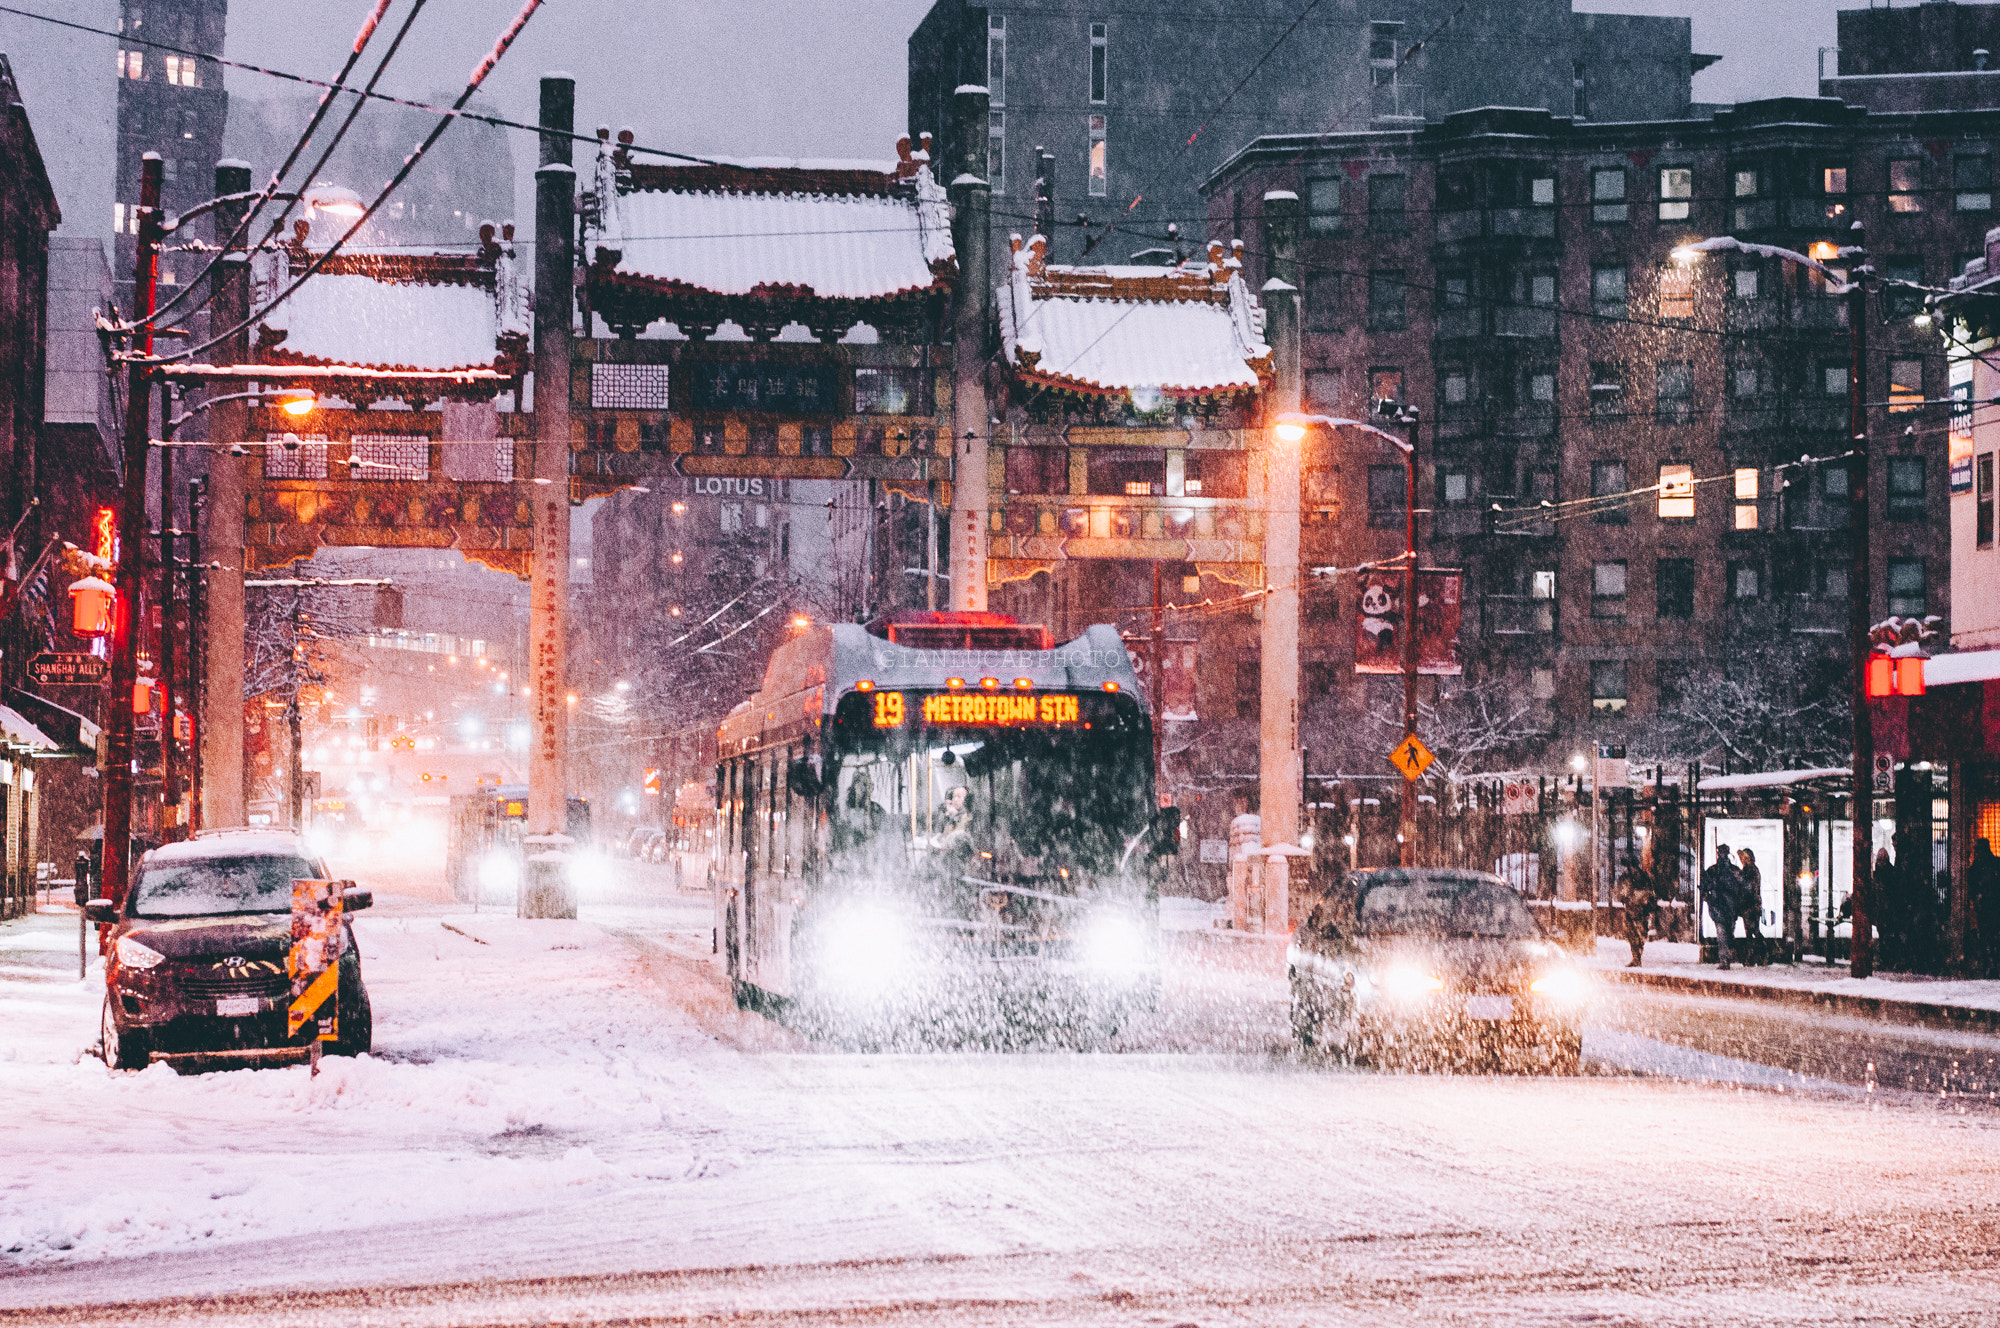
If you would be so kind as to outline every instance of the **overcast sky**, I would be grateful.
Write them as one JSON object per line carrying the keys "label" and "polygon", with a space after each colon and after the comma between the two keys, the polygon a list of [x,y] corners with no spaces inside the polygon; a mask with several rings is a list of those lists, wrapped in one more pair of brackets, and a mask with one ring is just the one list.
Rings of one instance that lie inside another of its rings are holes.
{"label": "overcast sky", "polygon": [[[534,119],[537,78],[546,71],[564,69],[578,77],[578,127],[632,124],[643,142],[695,153],[890,157],[904,118],[906,41],[930,0],[554,0],[543,7],[486,87],[511,118]],[[1697,99],[1727,102],[1760,96],[1814,93],[1816,50],[1834,41],[1837,0],[1584,0],[1581,9],[1693,16],[1695,50],[1725,57],[1695,81]],[[325,77],[336,71],[368,6],[365,0],[240,0],[229,9],[229,54],[234,58]],[[382,86],[388,91],[422,97],[453,95],[517,7],[516,0],[431,0]],[[233,96],[268,96],[284,84],[233,70],[227,77]],[[532,169],[531,148],[516,148],[524,178]],[[377,36],[373,50],[385,49],[389,31]],[[524,209],[529,181],[519,180]]]}

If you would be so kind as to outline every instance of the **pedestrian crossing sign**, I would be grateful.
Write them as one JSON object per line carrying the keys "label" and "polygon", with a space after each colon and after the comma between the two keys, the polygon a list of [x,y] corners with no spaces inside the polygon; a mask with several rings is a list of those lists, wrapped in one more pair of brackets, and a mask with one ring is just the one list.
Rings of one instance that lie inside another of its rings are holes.
{"label": "pedestrian crossing sign", "polygon": [[1414,734],[1409,734],[1390,754],[1389,759],[1408,781],[1414,782],[1419,779],[1436,757]]}

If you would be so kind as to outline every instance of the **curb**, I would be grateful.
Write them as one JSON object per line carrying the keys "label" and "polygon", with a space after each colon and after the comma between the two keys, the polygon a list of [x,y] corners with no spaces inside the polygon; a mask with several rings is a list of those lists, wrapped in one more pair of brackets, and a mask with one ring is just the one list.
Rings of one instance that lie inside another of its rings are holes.
{"label": "curb", "polygon": [[1763,1001],[1881,1022],[1943,1031],[2000,1034],[2000,1010],[1817,991],[1807,989],[1732,982],[1639,970],[1614,969],[1608,971],[1615,981],[1700,996]]}

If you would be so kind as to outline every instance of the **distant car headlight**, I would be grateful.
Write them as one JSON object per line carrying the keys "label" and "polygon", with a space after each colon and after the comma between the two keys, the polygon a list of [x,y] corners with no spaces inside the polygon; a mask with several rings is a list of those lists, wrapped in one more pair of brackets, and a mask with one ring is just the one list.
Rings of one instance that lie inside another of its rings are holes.
{"label": "distant car headlight", "polygon": [[883,989],[909,967],[913,940],[906,922],[892,910],[876,905],[854,905],[839,910],[822,925],[819,936],[820,970],[834,986],[855,994],[866,994]]}
{"label": "distant car headlight", "polygon": [[1576,1000],[1585,995],[1588,989],[1586,981],[1580,973],[1569,969],[1557,969],[1544,974],[1530,984],[1530,991],[1560,1001]]}
{"label": "distant car headlight", "polygon": [[1150,949],[1145,932],[1137,920],[1122,913],[1104,913],[1089,919],[1080,936],[1080,956],[1086,965],[1101,972],[1128,973],[1141,969],[1150,959]]}
{"label": "distant car headlight", "polygon": [[139,970],[151,969],[164,961],[165,956],[126,935],[116,942],[116,956],[121,966]]}
{"label": "distant car headlight", "polygon": [[1377,984],[1384,993],[1399,999],[1413,999],[1425,997],[1443,990],[1444,983],[1440,977],[1413,966],[1400,965],[1388,969],[1380,975]]}
{"label": "distant car headlight", "polygon": [[487,854],[480,862],[478,869],[479,884],[485,891],[498,891],[512,888],[517,884],[519,873],[518,865],[512,855],[501,851],[495,851]]}

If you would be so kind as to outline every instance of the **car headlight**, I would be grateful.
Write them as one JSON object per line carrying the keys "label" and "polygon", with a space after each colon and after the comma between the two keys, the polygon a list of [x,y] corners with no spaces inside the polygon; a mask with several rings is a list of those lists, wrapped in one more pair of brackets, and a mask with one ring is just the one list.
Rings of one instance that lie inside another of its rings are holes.
{"label": "car headlight", "polygon": [[1386,993],[1396,998],[1409,999],[1425,997],[1443,990],[1444,983],[1440,977],[1413,966],[1400,965],[1384,971],[1378,980],[1379,987]]}
{"label": "car headlight", "polygon": [[495,851],[487,854],[480,862],[478,869],[479,885],[486,891],[500,891],[516,887],[519,875],[519,869],[516,861],[512,855],[503,851]]}
{"label": "car headlight", "polygon": [[1573,1000],[1582,997],[1587,991],[1586,981],[1580,973],[1569,969],[1557,969],[1544,974],[1529,985],[1531,992],[1558,1000]]}
{"label": "car headlight", "polygon": [[121,966],[139,970],[151,969],[164,961],[165,956],[128,936],[119,937],[115,947],[117,960]]}
{"label": "car headlight", "polygon": [[1150,950],[1144,930],[1135,919],[1121,913],[1105,913],[1090,919],[1080,935],[1080,958],[1090,967],[1101,971],[1128,973],[1139,969],[1147,963]]}

